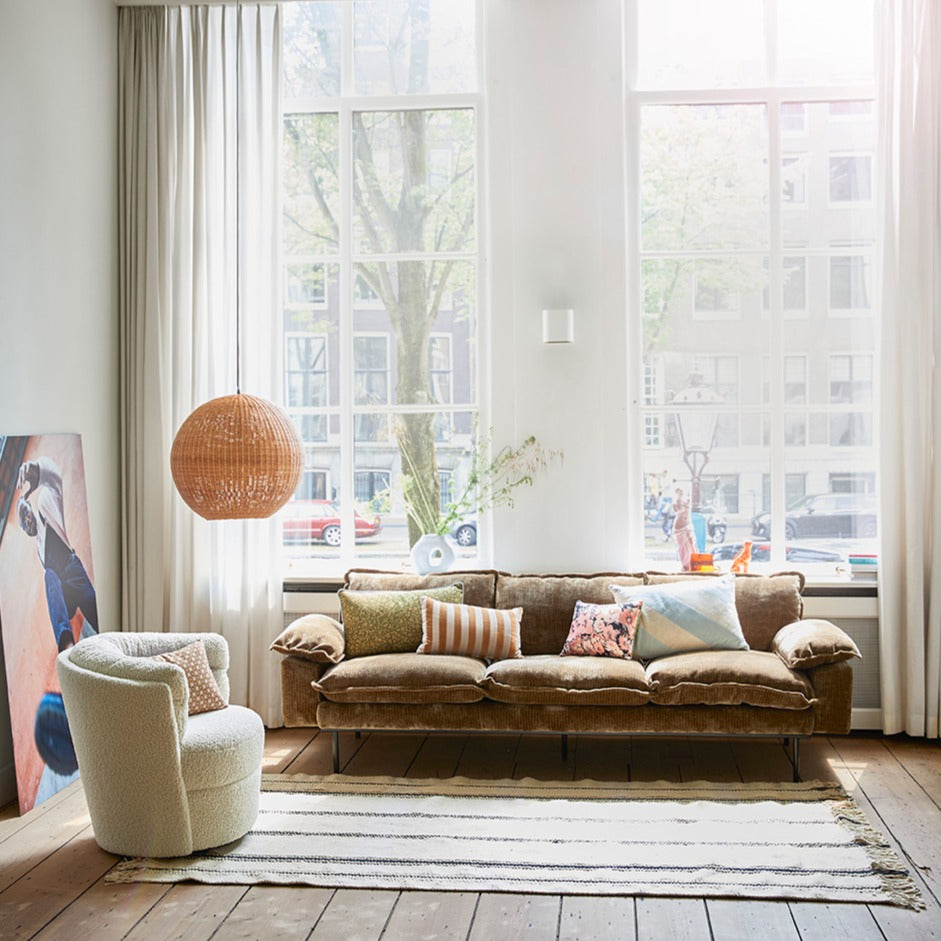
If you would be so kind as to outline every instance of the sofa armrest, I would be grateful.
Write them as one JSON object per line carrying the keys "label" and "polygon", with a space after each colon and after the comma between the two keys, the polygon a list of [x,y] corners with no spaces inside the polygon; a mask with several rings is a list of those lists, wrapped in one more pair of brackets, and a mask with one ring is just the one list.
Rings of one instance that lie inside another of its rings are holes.
{"label": "sofa armrest", "polygon": [[293,621],[270,646],[270,650],[290,656],[303,658],[318,663],[331,664],[340,662],[345,656],[345,637],[342,625],[333,618],[320,614],[307,614]]}
{"label": "sofa armrest", "polygon": [[852,710],[852,688],[853,672],[850,663],[845,661],[830,663],[808,670],[807,675],[814,688],[816,700],[814,707],[814,732],[828,734],[848,734],[851,726]]}
{"label": "sofa armrest", "polygon": [[281,695],[283,720],[286,727],[317,727],[317,708],[323,697],[312,686],[331,665],[326,663],[318,663],[302,657],[286,656],[281,661]]}
{"label": "sofa armrest", "polygon": [[830,621],[810,618],[795,621],[781,628],[773,638],[771,648],[791,669],[807,670],[861,656],[855,643],[844,631]]}

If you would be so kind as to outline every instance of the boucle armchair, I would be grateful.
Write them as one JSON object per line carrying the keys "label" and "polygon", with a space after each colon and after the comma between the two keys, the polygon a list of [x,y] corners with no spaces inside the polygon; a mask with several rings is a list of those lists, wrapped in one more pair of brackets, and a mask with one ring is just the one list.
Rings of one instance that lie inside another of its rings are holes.
{"label": "boucle armchair", "polygon": [[210,667],[223,700],[228,703],[228,647],[223,637],[214,634],[132,633],[111,632],[89,637],[57,656],[57,670],[95,837],[102,849],[121,855],[165,857],[182,855],[230,842],[246,834],[257,816],[264,731],[260,717],[250,709],[234,705],[189,716],[189,689],[183,669],[179,665],[149,658],[182,648],[200,638],[204,642]]}

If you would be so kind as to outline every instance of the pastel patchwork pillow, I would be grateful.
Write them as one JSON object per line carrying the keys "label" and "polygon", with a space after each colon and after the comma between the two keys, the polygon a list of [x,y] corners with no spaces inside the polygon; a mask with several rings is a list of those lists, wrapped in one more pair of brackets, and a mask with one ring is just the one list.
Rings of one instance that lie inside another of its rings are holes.
{"label": "pastel patchwork pillow", "polygon": [[422,599],[422,641],[416,652],[420,654],[454,654],[493,660],[500,660],[521,657],[520,624],[523,612],[522,607],[510,609],[495,609],[440,602],[428,595]]}
{"label": "pastel patchwork pillow", "polygon": [[189,691],[188,714],[193,715],[225,708],[227,704],[220,691],[209,664],[205,646],[201,639],[180,649],[155,656],[151,659],[164,661],[175,664],[183,669]]}
{"label": "pastel patchwork pillow", "polygon": [[633,649],[633,658],[648,660],[672,654],[701,650],[748,649],[742,630],[735,603],[735,575],[703,576],[684,581],[638,587],[612,586],[612,593],[619,604],[643,602]]}
{"label": "pastel patchwork pillow", "polygon": [[643,603],[634,603],[602,605],[582,602],[578,600],[575,605],[573,616],[568,636],[561,651],[561,656],[603,656],[630,659]]}
{"label": "pastel patchwork pillow", "polygon": [[422,596],[428,596],[444,602],[460,603],[463,599],[463,585],[455,584],[450,586],[402,591],[357,591],[341,589],[339,595],[345,639],[345,654],[347,659],[356,657],[383,653],[414,652],[422,640]]}

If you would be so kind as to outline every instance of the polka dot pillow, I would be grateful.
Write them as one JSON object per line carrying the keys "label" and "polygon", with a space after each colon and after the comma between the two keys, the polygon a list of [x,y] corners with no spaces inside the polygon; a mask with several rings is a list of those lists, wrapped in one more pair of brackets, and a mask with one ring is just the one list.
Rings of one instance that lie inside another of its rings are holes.
{"label": "polka dot pillow", "polygon": [[189,690],[189,716],[225,708],[227,704],[222,696],[211,670],[203,640],[198,640],[180,649],[155,656],[154,660],[161,660],[178,665],[183,669]]}

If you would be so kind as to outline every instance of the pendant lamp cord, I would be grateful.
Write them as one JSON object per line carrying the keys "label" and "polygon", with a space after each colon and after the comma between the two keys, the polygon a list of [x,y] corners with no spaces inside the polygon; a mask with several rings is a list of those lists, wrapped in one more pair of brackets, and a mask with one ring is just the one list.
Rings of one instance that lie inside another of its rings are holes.
{"label": "pendant lamp cord", "polygon": [[242,27],[241,2],[236,7],[236,54],[235,67],[236,95],[235,99],[236,113],[236,273],[236,393],[240,394],[241,355],[240,351],[241,325],[241,195],[240,155],[241,157],[240,112],[241,91],[240,86],[240,66]]}

